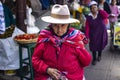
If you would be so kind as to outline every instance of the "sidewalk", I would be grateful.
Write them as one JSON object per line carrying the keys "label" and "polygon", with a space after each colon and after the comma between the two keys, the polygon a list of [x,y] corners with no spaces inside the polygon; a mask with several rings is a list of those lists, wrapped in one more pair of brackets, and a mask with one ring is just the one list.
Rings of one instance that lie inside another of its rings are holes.
{"label": "sidewalk", "polygon": [[102,60],[100,62],[96,62],[98,63],[94,66],[95,65],[90,65],[89,67],[85,68],[85,74],[86,80],[120,80],[120,48],[117,49],[111,52],[110,49],[110,39],[109,37],[109,42],[107,46],[104,50],[102,56]]}

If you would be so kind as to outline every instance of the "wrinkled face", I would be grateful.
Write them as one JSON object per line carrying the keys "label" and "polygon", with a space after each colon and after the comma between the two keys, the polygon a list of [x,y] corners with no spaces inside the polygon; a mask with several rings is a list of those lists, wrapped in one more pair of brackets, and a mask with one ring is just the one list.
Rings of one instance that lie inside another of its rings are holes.
{"label": "wrinkled face", "polygon": [[55,34],[58,34],[56,35],[61,36],[67,32],[68,26],[70,24],[52,24],[52,28]]}
{"label": "wrinkled face", "polygon": [[96,14],[98,10],[98,9],[97,5],[92,5],[90,8],[91,12],[94,14]]}

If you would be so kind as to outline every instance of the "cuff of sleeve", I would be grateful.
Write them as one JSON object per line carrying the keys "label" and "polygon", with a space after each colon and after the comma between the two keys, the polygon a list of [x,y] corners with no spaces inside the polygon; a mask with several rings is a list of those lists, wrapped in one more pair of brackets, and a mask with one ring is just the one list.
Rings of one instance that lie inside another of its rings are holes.
{"label": "cuff of sleeve", "polygon": [[48,68],[51,68],[49,67],[46,68],[46,73],[49,74],[47,72]]}

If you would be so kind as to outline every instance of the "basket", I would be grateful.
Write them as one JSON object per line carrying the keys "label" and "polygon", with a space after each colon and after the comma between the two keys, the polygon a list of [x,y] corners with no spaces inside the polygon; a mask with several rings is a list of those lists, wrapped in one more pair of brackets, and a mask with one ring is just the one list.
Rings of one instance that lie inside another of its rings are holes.
{"label": "basket", "polygon": [[0,39],[4,39],[12,36],[13,32],[14,32],[15,26],[13,25],[9,26],[11,27],[6,28],[5,32],[3,33],[5,34],[0,34]]}
{"label": "basket", "polygon": [[14,39],[16,42],[23,44],[33,43],[37,42],[38,36],[38,34],[20,34],[22,35],[15,36]]}
{"label": "basket", "polygon": [[37,42],[37,39],[39,38],[34,38],[36,39],[30,39],[28,40],[24,39],[19,40],[17,39],[13,39],[17,42],[23,44],[33,43]]}

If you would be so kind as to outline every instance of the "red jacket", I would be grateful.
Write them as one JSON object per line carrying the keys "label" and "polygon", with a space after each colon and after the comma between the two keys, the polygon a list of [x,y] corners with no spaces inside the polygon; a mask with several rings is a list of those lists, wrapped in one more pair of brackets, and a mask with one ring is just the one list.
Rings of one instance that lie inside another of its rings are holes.
{"label": "red jacket", "polygon": [[78,47],[77,45],[73,46],[72,42],[70,45],[70,43],[68,44],[67,42],[63,42],[60,48],[60,50],[57,49],[53,44],[52,40],[45,42],[39,42],[41,40],[41,36],[39,36],[38,42],[35,49],[34,52],[33,56],[32,57],[32,62],[35,73],[35,80],[48,80],[46,79],[50,76],[46,73],[46,71],[48,67],[55,68],[62,72],[66,72],[67,73],[66,76],[69,80],[82,80],[84,73],[83,67],[84,69],[84,67],[89,65],[91,61],[91,56],[87,50],[83,47]]}

